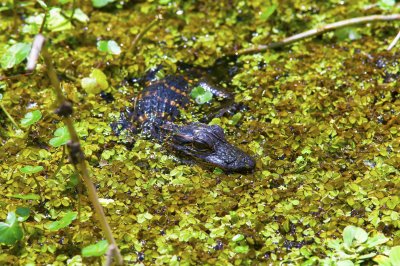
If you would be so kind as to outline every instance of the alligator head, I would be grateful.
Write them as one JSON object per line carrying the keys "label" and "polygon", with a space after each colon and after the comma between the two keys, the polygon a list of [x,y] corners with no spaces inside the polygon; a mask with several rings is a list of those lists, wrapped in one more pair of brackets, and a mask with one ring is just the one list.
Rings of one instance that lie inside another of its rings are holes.
{"label": "alligator head", "polygon": [[200,123],[192,123],[187,125],[179,126],[172,123],[168,123],[163,127],[165,131],[169,131],[168,141],[164,141],[172,151],[176,152],[178,156],[191,161],[195,161],[200,164],[220,168],[226,172],[241,172],[239,173],[251,172],[255,166],[255,162],[253,158],[238,148],[227,142],[222,128],[216,125],[208,125]]}

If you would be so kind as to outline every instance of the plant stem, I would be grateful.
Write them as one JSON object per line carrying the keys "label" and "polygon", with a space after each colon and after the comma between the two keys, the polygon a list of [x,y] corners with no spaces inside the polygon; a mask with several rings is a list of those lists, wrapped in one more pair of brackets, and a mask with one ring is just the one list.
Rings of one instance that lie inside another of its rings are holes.
{"label": "plant stem", "polygon": [[138,34],[136,36],[131,43],[130,47],[129,47],[128,51],[134,52],[136,48],[138,43],[149,30],[156,25],[157,25],[162,18],[161,16],[162,15],[158,16],[152,21]]}
{"label": "plant stem", "polygon": [[244,49],[238,50],[234,55],[239,55],[255,53],[266,51],[266,50],[279,48],[292,43],[302,40],[306,38],[317,36],[322,34],[326,32],[353,25],[371,22],[385,21],[400,20],[400,14],[392,14],[390,15],[374,15],[354,18],[340,21],[329,24],[313,29],[291,36],[282,40],[278,42],[274,42],[266,45],[260,45]]}
{"label": "plant stem", "polygon": [[[123,259],[120,253],[115,240],[112,234],[111,229],[108,223],[102,207],[99,201],[95,187],[90,178],[88,168],[84,159],[77,162],[77,167],[81,175],[81,177],[87,189],[88,195],[91,202],[97,214],[101,227],[105,235],[108,242],[115,247],[114,252],[118,264],[123,265]],[[60,83],[58,79],[56,71],[53,65],[52,58],[47,49],[45,44],[42,48],[42,53],[45,63],[47,67],[47,73],[57,97],[57,101],[60,106],[64,104],[66,100],[62,93]],[[63,120],[69,131],[71,138],[72,143],[80,144],[78,136],[73,124],[71,117],[67,116],[63,116]]]}
{"label": "plant stem", "polygon": [[12,123],[19,131],[20,129],[18,125],[12,117],[8,112],[3,105],[3,104],[0,103],[0,107]]}
{"label": "plant stem", "polygon": [[400,38],[400,30],[398,33],[389,46],[388,45],[387,51],[389,51],[396,45]]}
{"label": "plant stem", "polygon": [[51,178],[51,179],[55,179],[55,178],[57,174],[60,170],[61,168],[64,164],[65,151],[66,151],[65,145],[63,145],[62,148],[62,153],[60,161],[56,170],[53,174]]}

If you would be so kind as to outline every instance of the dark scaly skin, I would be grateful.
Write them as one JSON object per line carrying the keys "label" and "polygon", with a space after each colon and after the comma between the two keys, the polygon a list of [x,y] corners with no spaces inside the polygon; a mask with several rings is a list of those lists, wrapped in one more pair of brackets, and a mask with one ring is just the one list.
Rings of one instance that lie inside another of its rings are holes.
{"label": "dark scaly skin", "polygon": [[[255,166],[254,159],[238,148],[227,142],[222,128],[216,125],[210,125],[199,123],[190,123],[180,126],[174,123],[175,119],[179,116],[180,110],[186,108],[190,101],[189,95],[192,88],[196,86],[200,86],[207,90],[211,91],[214,95],[225,98],[233,98],[230,94],[220,89],[198,74],[197,70],[188,70],[190,77],[179,75],[169,75],[160,80],[154,81],[148,81],[145,87],[136,98],[133,112],[130,116],[133,125],[137,125],[144,136],[158,140],[169,149],[185,160],[194,161],[202,165],[220,168],[226,172],[239,172],[243,173],[252,171]],[[154,78],[156,73],[161,67],[152,71],[145,77],[149,80]]]}

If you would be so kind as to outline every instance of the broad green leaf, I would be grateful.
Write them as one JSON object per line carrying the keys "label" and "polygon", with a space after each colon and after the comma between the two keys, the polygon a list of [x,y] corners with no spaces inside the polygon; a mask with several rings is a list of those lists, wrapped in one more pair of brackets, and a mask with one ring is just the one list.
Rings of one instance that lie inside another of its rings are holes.
{"label": "broad green leaf", "polygon": [[366,243],[367,247],[369,248],[377,246],[382,244],[388,241],[390,239],[386,238],[383,234],[378,234],[374,236],[369,238],[368,239]]}
{"label": "broad green leaf", "polygon": [[49,16],[46,23],[48,29],[53,32],[62,31],[72,29],[72,25],[70,20],[61,14],[61,9],[57,7],[53,7],[49,12]]}
{"label": "broad green leaf", "polygon": [[58,230],[66,227],[71,224],[73,220],[75,220],[77,216],[77,212],[68,211],[64,216],[64,217],[59,220],[46,225],[46,228],[51,231],[58,231]]}
{"label": "broad green leaf", "polygon": [[342,260],[344,261],[339,261],[335,264],[338,266],[354,266],[354,263],[352,261],[348,260]]}
{"label": "broad green leaf", "polygon": [[12,245],[23,238],[23,232],[21,227],[20,226],[15,213],[13,212],[9,212],[8,214],[5,222],[0,222],[0,243],[3,243],[8,245]]}
{"label": "broad green leaf", "polygon": [[235,235],[232,239],[232,241],[237,242],[244,239],[245,238],[242,234],[239,234]]}
{"label": "broad green leaf", "polygon": [[350,27],[345,27],[335,31],[335,34],[337,38],[341,41],[350,40],[357,40],[361,38],[362,36],[358,33],[356,28]]}
{"label": "broad green leaf", "polygon": [[108,52],[115,55],[119,55],[121,53],[121,49],[120,47],[115,41],[111,40],[109,41],[108,42]]}
{"label": "broad green leaf", "polygon": [[170,3],[172,1],[170,0],[159,0],[159,4],[164,5],[166,5]]}
{"label": "broad green leaf", "polygon": [[101,40],[97,42],[97,47],[99,51],[103,52],[107,52],[108,50],[108,41],[102,40]]}
{"label": "broad green leaf", "polygon": [[85,257],[91,257],[96,256],[96,257],[104,255],[107,252],[109,244],[108,244],[107,240],[103,240],[101,241],[100,241],[95,244],[87,246],[82,249],[82,256]]}
{"label": "broad green leaf", "polygon": [[147,213],[138,214],[137,217],[137,222],[140,224],[146,221],[147,220],[149,220],[153,218],[153,215],[149,214],[151,213],[145,212]]}
{"label": "broad green leaf", "polygon": [[357,244],[364,243],[368,238],[368,234],[361,228],[353,226],[347,226],[343,231],[343,237],[344,243],[348,248],[352,246],[353,245],[353,241],[355,240],[359,243]]}
{"label": "broad green leaf", "polygon": [[247,245],[245,246],[237,246],[234,248],[234,252],[237,253],[245,254],[249,251],[249,247]]}
{"label": "broad green leaf", "polygon": [[208,90],[206,90],[202,87],[195,87],[191,92],[191,97],[195,100],[197,104],[203,104],[207,102],[211,101],[212,97],[213,97],[212,93]]}
{"label": "broad green leaf", "polygon": [[110,3],[114,2],[116,0],[92,0],[92,3],[94,7],[99,8],[103,7]]}
{"label": "broad green leaf", "polygon": [[27,58],[31,49],[31,44],[25,43],[16,43],[7,49],[3,54],[0,59],[1,67],[4,69],[12,68],[14,66],[20,63],[25,59]]}
{"label": "broad green leaf", "polygon": [[396,5],[396,1],[394,0],[379,0],[377,4],[378,4],[379,8],[383,9],[384,10],[390,10]]}
{"label": "broad green leaf", "polygon": [[33,166],[27,165],[29,166],[25,166],[21,168],[20,167],[20,171],[25,174],[34,174],[39,172],[43,170],[44,169],[43,166]]}
{"label": "broad green leaf", "polygon": [[379,266],[393,266],[390,261],[389,257],[382,255],[378,255],[373,258],[373,261],[377,262]]}
{"label": "broad green leaf", "polygon": [[117,55],[121,53],[121,49],[117,43],[113,40],[105,41],[106,40],[102,40],[97,42],[97,47],[99,51],[106,52],[110,54],[112,54]]}
{"label": "broad green leaf", "polygon": [[273,5],[268,7],[263,10],[260,16],[260,19],[263,21],[267,21],[270,16],[274,13],[277,7],[277,5],[275,4]]}
{"label": "broad green leaf", "polygon": [[392,247],[389,254],[390,261],[392,264],[393,265],[400,265],[400,246],[394,246],[396,247]]}
{"label": "broad green leaf", "polygon": [[29,218],[30,214],[30,209],[27,207],[17,207],[16,212],[17,217],[18,215],[18,221],[21,222],[25,221]]}
{"label": "broad green leaf", "polygon": [[58,147],[66,144],[70,139],[70,135],[68,130],[66,126],[64,126],[59,128],[54,132],[54,136],[56,136],[49,141],[50,145],[54,147]]}
{"label": "broad green leaf", "polygon": [[[76,8],[73,14],[73,19],[74,19],[82,23],[86,23],[90,20],[88,16],[79,8]],[[69,10],[65,12],[68,18],[72,15],[72,10]]]}
{"label": "broad green leaf", "polygon": [[88,78],[83,78],[81,81],[81,85],[84,90],[88,93],[95,94],[99,93],[103,90],[107,89],[108,88],[108,84],[106,75],[99,69],[94,69],[91,73]]}
{"label": "broad green leaf", "polygon": [[28,112],[22,120],[21,118],[21,126],[26,127],[27,127],[34,124],[41,119],[42,115],[41,111],[39,110],[34,110],[36,111]]}
{"label": "broad green leaf", "polygon": [[11,195],[11,197],[20,199],[29,200],[39,200],[41,199],[39,195],[38,194],[34,194],[32,193],[30,194],[17,194]]}

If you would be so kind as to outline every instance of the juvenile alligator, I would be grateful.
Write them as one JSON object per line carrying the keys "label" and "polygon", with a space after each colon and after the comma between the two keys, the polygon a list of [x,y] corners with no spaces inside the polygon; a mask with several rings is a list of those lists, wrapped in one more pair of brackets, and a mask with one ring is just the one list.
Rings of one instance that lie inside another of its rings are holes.
{"label": "juvenile alligator", "polygon": [[145,77],[146,85],[136,98],[132,113],[128,114],[131,129],[139,129],[143,135],[149,138],[157,140],[178,156],[184,160],[198,163],[207,166],[218,167],[227,172],[249,172],[253,170],[255,166],[254,159],[238,148],[227,142],[222,128],[216,125],[211,125],[195,122],[177,126],[174,122],[180,113],[180,109],[186,108],[190,101],[189,94],[192,88],[199,86],[211,92],[216,96],[224,98],[233,98],[230,94],[213,85],[209,80],[202,78],[197,70],[185,69],[185,75],[168,75],[159,80],[156,80],[156,74],[163,66],[159,66],[154,70],[150,71]]}

